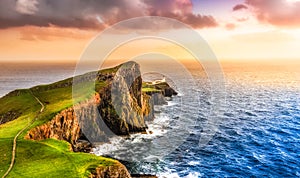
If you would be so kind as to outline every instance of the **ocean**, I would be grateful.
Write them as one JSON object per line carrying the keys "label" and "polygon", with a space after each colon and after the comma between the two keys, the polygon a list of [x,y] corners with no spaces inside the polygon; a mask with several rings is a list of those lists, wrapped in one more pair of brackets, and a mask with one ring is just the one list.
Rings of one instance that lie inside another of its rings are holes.
{"label": "ocean", "polygon": [[44,84],[48,84],[54,82],[73,76],[75,68],[75,63],[35,63],[37,62],[30,63],[26,63],[4,62],[0,62],[0,97],[3,96],[9,92],[18,89],[29,88],[33,86]]}
{"label": "ocean", "polygon": [[[209,108],[214,104],[210,98],[211,93],[207,78],[193,68],[189,69],[194,80],[180,80],[181,73],[175,69],[179,81],[185,81],[184,85],[173,86],[179,91],[179,95],[169,99],[168,105],[155,107],[156,120],[148,123],[148,134],[134,134],[129,137],[112,137],[110,143],[99,145],[93,150],[93,154],[108,156],[122,160],[132,173],[141,173],[154,174],[160,177],[184,177],[188,178],[197,177],[300,177],[300,76],[299,65],[265,64],[228,63],[223,65],[226,99],[226,103],[222,105],[219,113],[212,118],[214,122],[209,122]],[[0,77],[0,97],[17,88],[27,88],[39,84],[49,83],[72,76],[74,72],[74,64],[36,64],[32,65],[7,63],[1,64]],[[206,145],[198,145],[200,140],[209,124],[214,124],[217,129]],[[160,78],[156,73],[143,76],[148,80]],[[199,96],[199,100],[194,100],[195,96]]]}

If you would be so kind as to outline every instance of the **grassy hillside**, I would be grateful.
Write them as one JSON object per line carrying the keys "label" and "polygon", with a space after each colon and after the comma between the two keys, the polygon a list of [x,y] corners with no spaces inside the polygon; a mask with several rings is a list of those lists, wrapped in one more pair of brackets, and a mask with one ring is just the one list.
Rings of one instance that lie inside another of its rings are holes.
{"label": "grassy hillside", "polygon": [[[0,116],[9,112],[13,112],[18,114],[18,118],[14,120],[1,125],[0,126],[0,176],[2,177],[10,165],[13,140],[16,134],[21,130],[29,123],[34,120],[34,122],[18,137],[15,166],[7,177],[85,177],[90,174],[90,171],[94,168],[101,165],[103,166],[112,165],[117,161],[110,159],[96,156],[91,154],[81,153],[75,153],[70,150],[70,146],[68,142],[50,139],[42,141],[25,140],[24,137],[28,130],[32,128],[47,122],[51,119],[58,113],[63,110],[72,106],[73,102],[72,97],[72,79],[70,78],[53,84],[34,87],[30,89],[21,90],[17,90],[0,99]],[[90,87],[82,87],[82,92],[87,94],[78,98],[78,102],[89,97],[95,91],[90,91]],[[38,114],[41,108],[41,106],[34,97],[35,95],[45,106],[44,111],[40,114]],[[97,88],[107,85],[105,81],[99,81],[95,84]],[[83,85],[94,85],[94,82],[88,82]],[[110,72],[110,70],[106,70],[103,72]]]}

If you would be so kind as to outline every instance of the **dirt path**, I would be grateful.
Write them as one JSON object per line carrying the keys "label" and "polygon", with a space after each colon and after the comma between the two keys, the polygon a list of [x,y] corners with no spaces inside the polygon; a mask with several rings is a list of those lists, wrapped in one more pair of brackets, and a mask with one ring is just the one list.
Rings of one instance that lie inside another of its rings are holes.
{"label": "dirt path", "polygon": [[12,157],[10,165],[8,169],[4,175],[1,177],[4,178],[9,174],[13,167],[15,162],[15,158],[17,143],[17,139],[19,135],[23,133],[24,129],[25,130],[34,123],[37,118],[39,114],[43,112],[45,107],[43,103],[31,92],[32,96],[36,99],[41,106],[42,106],[40,111],[39,112],[32,121],[27,124],[22,130],[18,132],[14,138],[13,142]]}

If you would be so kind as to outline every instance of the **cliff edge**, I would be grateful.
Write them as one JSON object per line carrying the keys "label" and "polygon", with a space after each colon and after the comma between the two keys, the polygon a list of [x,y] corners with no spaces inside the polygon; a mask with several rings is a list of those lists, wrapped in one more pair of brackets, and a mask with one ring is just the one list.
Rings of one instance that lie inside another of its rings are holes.
{"label": "cliff edge", "polygon": [[[116,67],[81,76],[79,80],[83,82],[92,81],[96,84],[94,94],[90,97],[77,103],[77,104],[60,111],[51,119],[47,122],[33,128],[25,135],[25,139],[36,140],[42,140],[52,138],[69,142],[72,146],[73,151],[78,152],[90,152],[92,147],[91,143],[100,142],[106,142],[111,135],[127,135],[138,132],[146,132],[147,126],[145,122],[154,119],[154,105],[159,104],[165,104],[164,97],[170,97],[177,94],[166,82],[153,85],[146,84],[149,89],[150,86],[153,90],[144,91],[145,85],[142,80],[139,64],[132,62],[128,62]],[[130,176],[125,167],[121,164],[110,167],[98,167],[92,172],[91,177],[126,177]],[[73,85],[69,79],[55,86],[59,88]],[[42,101],[47,105],[48,101]],[[41,90],[41,88],[36,88],[36,90]],[[53,89],[53,85],[49,88]]]}

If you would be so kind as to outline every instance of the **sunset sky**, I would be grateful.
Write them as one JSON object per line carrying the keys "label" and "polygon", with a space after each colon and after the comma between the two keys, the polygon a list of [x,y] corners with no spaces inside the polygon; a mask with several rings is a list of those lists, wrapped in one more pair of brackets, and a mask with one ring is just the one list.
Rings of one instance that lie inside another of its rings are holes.
{"label": "sunset sky", "polygon": [[162,16],[176,19],[194,28],[210,45],[219,60],[262,60],[285,59],[300,59],[300,0],[185,0],[88,0],[84,1],[80,0],[0,0],[0,61],[74,61],[79,59],[85,48],[94,37],[107,27],[126,19],[143,16]]}

